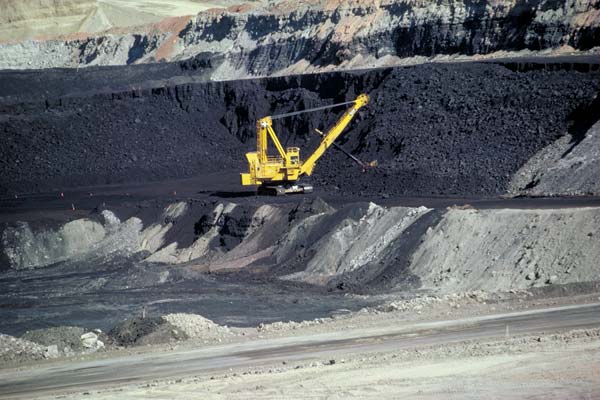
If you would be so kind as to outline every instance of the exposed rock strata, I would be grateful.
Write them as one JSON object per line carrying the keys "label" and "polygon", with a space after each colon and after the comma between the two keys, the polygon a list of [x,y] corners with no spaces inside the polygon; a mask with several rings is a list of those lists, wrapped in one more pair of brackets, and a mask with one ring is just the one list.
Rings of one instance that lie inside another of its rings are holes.
{"label": "exposed rock strata", "polygon": [[600,45],[600,4],[599,0],[471,1],[446,0],[434,3],[414,0],[395,1],[311,0],[306,2],[285,1],[266,7],[240,7],[202,12],[186,24],[168,23],[137,28],[134,33],[110,32],[90,37],[66,38],[41,41],[27,41],[0,45],[0,68],[25,68],[74,67],[97,65],[116,65],[185,59],[200,55],[212,59],[216,67],[212,79],[230,79],[247,77],[396,65],[411,57],[425,57],[419,61],[438,55],[479,55],[526,50],[536,51],[568,47],[572,50],[588,50]]}

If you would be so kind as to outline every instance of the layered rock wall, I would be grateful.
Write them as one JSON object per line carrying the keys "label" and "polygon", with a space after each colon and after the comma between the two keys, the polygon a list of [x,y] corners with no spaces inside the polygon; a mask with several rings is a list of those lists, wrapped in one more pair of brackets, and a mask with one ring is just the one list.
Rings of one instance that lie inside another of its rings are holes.
{"label": "layered rock wall", "polygon": [[246,77],[397,65],[409,58],[414,62],[441,55],[484,55],[528,50],[539,51],[555,49],[588,50],[600,45],[600,0],[529,0],[495,1],[447,0],[435,2],[412,0],[399,1],[311,0],[306,2],[283,1],[269,7],[233,7],[202,12],[186,24],[168,23],[136,28],[132,32],[112,31],[90,37],[66,38],[5,44],[0,45],[0,68],[79,67],[93,65],[119,65],[191,58],[200,55],[213,59],[219,66],[213,74],[213,79],[232,79]]}

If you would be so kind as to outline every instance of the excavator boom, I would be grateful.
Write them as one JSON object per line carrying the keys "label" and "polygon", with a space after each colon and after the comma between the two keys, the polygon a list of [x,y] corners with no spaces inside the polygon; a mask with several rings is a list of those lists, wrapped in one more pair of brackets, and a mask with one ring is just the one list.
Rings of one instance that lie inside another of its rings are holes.
{"label": "excavator boom", "polygon": [[301,174],[311,175],[317,162],[319,159],[331,145],[340,135],[353,118],[357,111],[362,107],[368,104],[369,98],[366,94],[360,94],[354,103],[342,116],[336,123],[324,136],[320,144],[317,148],[303,164],[301,170]]}

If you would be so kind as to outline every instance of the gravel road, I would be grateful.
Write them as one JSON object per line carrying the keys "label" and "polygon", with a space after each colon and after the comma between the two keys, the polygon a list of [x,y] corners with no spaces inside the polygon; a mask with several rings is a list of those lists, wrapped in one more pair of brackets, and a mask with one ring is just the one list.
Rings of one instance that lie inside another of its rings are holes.
{"label": "gravel road", "polygon": [[421,346],[447,344],[473,339],[502,338],[509,328],[511,335],[527,334],[585,328],[595,328],[600,326],[600,303],[585,305],[580,305],[462,319],[458,320],[415,324],[397,329],[362,328],[341,333],[335,332],[311,336],[251,341],[244,343],[202,348],[190,351],[172,351],[159,354],[146,354],[89,362],[69,362],[57,365],[50,365],[26,371],[5,371],[0,388],[0,398],[19,399],[50,394],[54,395],[142,382],[157,379],[215,374],[231,368],[319,358],[332,358],[353,353],[375,352],[417,348]]}

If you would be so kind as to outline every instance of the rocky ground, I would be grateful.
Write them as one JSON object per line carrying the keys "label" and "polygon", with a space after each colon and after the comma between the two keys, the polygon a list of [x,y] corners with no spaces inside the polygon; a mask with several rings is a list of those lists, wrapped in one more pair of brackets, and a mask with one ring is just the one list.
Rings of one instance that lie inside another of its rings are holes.
{"label": "rocky ground", "polygon": [[295,362],[250,369],[236,370],[223,375],[216,375],[207,380],[195,378],[153,382],[143,386],[131,386],[114,390],[100,390],[87,394],[91,398],[98,399],[158,397],[163,398],[175,395],[181,398],[194,398],[200,392],[212,398],[240,398],[257,397],[275,399],[283,397],[328,398],[356,397],[363,398],[391,398],[399,396],[412,399],[433,399],[450,394],[458,398],[502,397],[509,399],[541,396],[554,399],[577,398],[594,398],[599,389],[598,364],[598,329],[487,342],[467,342],[446,346],[388,353],[352,354],[342,359],[317,360],[309,363]]}

